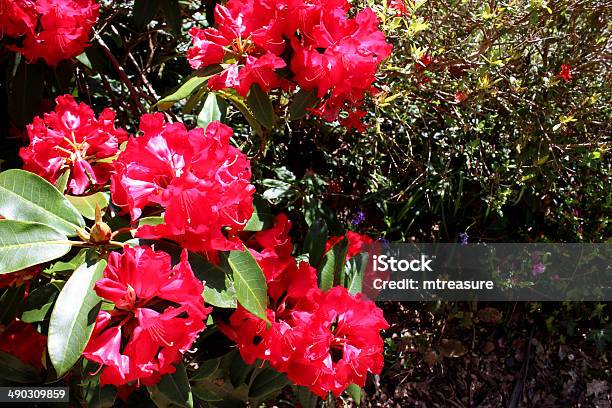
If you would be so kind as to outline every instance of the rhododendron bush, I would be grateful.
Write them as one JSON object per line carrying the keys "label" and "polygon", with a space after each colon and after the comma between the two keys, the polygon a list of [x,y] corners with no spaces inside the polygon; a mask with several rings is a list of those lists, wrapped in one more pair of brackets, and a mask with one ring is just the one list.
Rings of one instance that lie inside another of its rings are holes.
{"label": "rhododendron bush", "polygon": [[[375,402],[394,406],[417,404],[411,393],[434,395],[430,374],[477,373],[479,347],[492,365],[495,350],[516,342],[481,328],[471,303],[468,311],[443,310],[444,318],[434,322],[435,306],[374,303],[378,292],[362,283],[373,276],[366,253],[391,242],[599,241],[609,237],[609,162],[609,70],[609,28],[603,2],[451,2],[395,0],[0,0],[0,375],[3,385],[68,387],[71,406],[298,406],[310,408]],[[453,388],[461,405],[478,406],[475,379],[464,398]],[[448,332],[457,321],[471,332],[458,338],[471,344],[470,352]],[[444,364],[451,356],[459,368],[449,370]],[[459,404],[439,401],[422,406],[449,406]]]}
{"label": "rhododendron bush", "polygon": [[[12,53],[16,83],[32,74],[57,95],[33,108],[22,135],[21,168],[0,172],[0,284],[13,305],[0,325],[0,352],[7,370],[3,379],[24,384],[51,383],[70,387],[72,401],[89,406],[104,406],[146,398],[159,406],[192,406],[198,401],[222,404],[239,401],[254,404],[273,397],[291,384],[296,399],[337,398],[346,391],[356,399],[369,377],[380,373],[384,365],[382,331],[389,327],[380,309],[358,290],[363,274],[348,264],[374,239],[356,232],[327,239],[327,230],[317,222],[308,234],[308,247],[295,247],[294,240],[305,242],[304,232],[294,231],[287,213],[272,210],[256,189],[252,158],[233,138],[234,132],[221,107],[228,102],[247,120],[263,150],[271,130],[284,121],[310,115],[362,131],[365,99],[377,93],[375,74],[392,49],[379,27],[379,18],[371,8],[355,9],[347,1],[233,1],[214,6],[214,25],[201,29],[194,19],[188,33],[193,42],[182,57],[195,71],[176,91],[150,105],[153,112],[145,112],[139,96],[132,95],[133,118],[119,122],[112,95],[98,113],[78,89],[79,76],[96,74],[91,62],[100,50],[119,72],[130,92],[133,86],[100,34],[100,5],[90,0],[25,0],[0,2],[4,52]],[[187,124],[169,108],[185,96],[204,105],[196,123]],[[70,92],[70,71],[76,75],[77,87]],[[165,12],[179,4],[167,2]],[[18,377],[6,375],[12,370],[21,372]]]}

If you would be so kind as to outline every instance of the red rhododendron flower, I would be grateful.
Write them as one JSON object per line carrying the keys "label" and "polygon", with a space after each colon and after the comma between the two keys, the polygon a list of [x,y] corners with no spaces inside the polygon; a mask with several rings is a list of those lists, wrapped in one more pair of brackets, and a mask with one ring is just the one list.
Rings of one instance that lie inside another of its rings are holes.
{"label": "red rhododendron flower", "polygon": [[139,219],[146,207],[156,211],[164,210],[164,224],[140,227],[136,235],[143,238],[169,238],[194,251],[230,250],[243,248],[235,234],[244,228],[253,211],[252,198],[254,188],[250,183],[251,174],[249,161],[245,155],[229,143],[232,133],[232,129],[218,122],[211,123],[206,130],[199,128],[188,131],[182,123],[165,123],[162,113],[143,115],[140,126],[141,136],[130,140],[115,163],[116,173],[113,177],[111,187],[113,202],[128,209],[133,220]]}
{"label": "red rhododendron flower", "polygon": [[[375,241],[368,236],[351,231],[348,231],[346,234],[349,244],[346,258],[347,260],[364,251],[364,246],[371,244]],[[325,252],[329,251],[332,247],[344,239],[344,236],[336,236],[334,237],[330,237],[326,244],[326,248]]]}
{"label": "red rhododendron flower", "polygon": [[[28,284],[35,278],[40,274],[41,267],[37,265],[37,266],[30,267],[20,271],[0,275],[0,288],[10,287],[12,286],[16,287],[24,284]],[[0,219],[2,219],[1,215]]]}
{"label": "red rhododendron flower", "polygon": [[169,254],[154,251],[148,247],[125,248],[123,254],[111,253],[103,278],[96,283],[95,290],[98,295],[114,304],[114,310],[99,312],[93,333],[83,353],[83,357],[100,364],[101,375],[100,384],[124,385],[133,382],[145,385],[155,385],[163,375],[175,371],[173,364],[181,359],[182,355],[190,348],[197,336],[205,327],[204,321],[211,309],[205,307],[202,297],[203,285],[194,275],[187,259],[187,251],[182,252],[180,263],[172,268]]}
{"label": "red rhododendron flower", "polygon": [[[338,120],[340,111],[346,110],[349,116],[342,123],[362,131],[361,111],[364,95],[371,92],[378,64],[390,55],[391,47],[378,27],[379,20],[371,9],[366,8],[352,18],[347,15],[350,5],[346,0],[315,0],[311,1],[289,0],[275,2],[268,0],[229,0],[225,6],[217,5],[215,11],[216,28],[192,29],[193,46],[187,52],[187,58],[194,69],[221,63],[224,69],[221,73],[212,77],[207,84],[212,89],[232,88],[245,97],[253,83],[257,83],[265,92],[275,89],[291,89],[290,83],[296,83],[304,90],[317,90],[318,97],[324,100],[312,112],[330,121]],[[279,72],[285,67],[289,68],[280,77]]]}
{"label": "red rhododendron flower", "polygon": [[390,55],[392,46],[386,42],[385,36],[378,28],[378,19],[373,11],[368,8],[361,11],[353,18],[346,17],[345,7],[337,7],[331,8],[326,4],[313,3],[300,6],[300,27],[301,39],[294,38],[291,43],[294,50],[294,56],[291,62],[291,68],[295,76],[294,80],[305,90],[316,89],[318,97],[326,99],[314,112],[328,121],[336,120],[341,109],[347,108],[352,109],[361,106],[364,94],[370,92],[375,79],[375,74],[379,64]]}
{"label": "red rhododendron flower", "polygon": [[42,358],[46,347],[47,337],[39,333],[31,324],[27,324],[18,320],[14,320],[6,326],[0,325],[0,350],[16,357],[24,363],[31,365],[40,371],[43,369]]}
{"label": "red rhododendron flower", "polygon": [[286,67],[285,61],[278,57],[285,50],[285,41],[283,37],[284,25],[284,18],[287,8],[286,3],[267,0],[230,0],[225,6],[218,4],[215,9],[215,19],[219,29],[211,28],[203,29],[193,28],[189,33],[192,37],[192,46],[187,52],[187,57],[192,68],[197,69],[223,62],[226,58],[236,61],[225,66],[223,72],[211,78],[208,84],[211,89],[235,88],[241,95],[246,96],[252,84],[257,83],[266,93],[271,89],[286,87],[286,82],[278,77],[275,70]]}
{"label": "red rhododendron flower", "polygon": [[89,34],[99,15],[99,5],[93,0],[20,0],[16,2],[9,0],[10,6],[3,5],[7,0],[0,0],[3,13],[6,7],[6,17],[0,17],[0,28],[12,37],[24,36],[21,46],[11,45],[10,49],[22,53],[31,63],[42,57],[50,65],[55,66],[59,61],[77,56],[88,46]]}
{"label": "red rhododendron flower", "polygon": [[568,64],[562,64],[561,67],[560,71],[558,75],[561,78],[566,82],[567,82],[571,81],[572,77],[571,70],[571,66]]}
{"label": "red rhododendron flower", "polygon": [[364,386],[368,372],[378,374],[382,370],[384,362],[383,353],[383,342],[379,331],[389,327],[380,309],[371,301],[362,300],[359,294],[351,296],[345,287],[335,287],[328,291],[319,295],[318,306],[312,314],[307,316],[301,344],[296,349],[287,371],[289,379],[298,385],[306,386],[314,393],[324,398],[330,390],[336,398],[351,383]]}
{"label": "red rhododendron flower", "polygon": [[120,144],[128,137],[125,131],[114,127],[115,113],[110,109],[104,109],[97,119],[89,106],[83,103],[77,104],[71,95],[58,96],[56,100],[57,105],[54,112],[44,114],[44,118],[38,117],[27,128],[30,141],[30,146],[21,149],[20,155],[24,162],[24,169],[37,174],[54,184],[66,169],[71,171],[68,187],[76,195],[83,194],[90,186],[103,185],[109,180],[113,166],[108,160],[118,153]]}
{"label": "red rhododendron flower", "polygon": [[300,327],[296,327],[295,323],[304,320],[295,318],[295,314],[310,314],[316,305],[312,300],[318,290],[316,270],[306,262],[302,262],[298,265],[291,255],[293,248],[288,235],[291,225],[285,214],[277,216],[273,228],[255,233],[247,242],[249,249],[262,269],[266,278],[268,289],[268,302],[267,317],[271,324],[269,329],[263,320],[255,316],[239,305],[231,317],[228,325],[220,325],[221,330],[236,343],[245,362],[252,364],[258,359],[267,360],[278,371],[285,371],[288,363],[300,338]]}
{"label": "red rhododendron flower", "polygon": [[37,22],[37,14],[35,8],[34,2],[30,0],[0,0],[0,38],[5,36],[12,37],[19,37],[35,29]]}

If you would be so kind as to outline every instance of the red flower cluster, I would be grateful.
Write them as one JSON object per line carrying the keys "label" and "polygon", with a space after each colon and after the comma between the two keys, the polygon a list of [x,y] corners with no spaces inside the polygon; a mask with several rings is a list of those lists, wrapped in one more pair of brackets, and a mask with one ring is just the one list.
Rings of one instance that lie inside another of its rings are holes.
{"label": "red flower cluster", "polygon": [[42,359],[44,351],[46,347],[47,337],[39,333],[32,325],[24,323],[18,320],[15,320],[6,326],[0,325],[0,350],[16,357],[24,363],[32,366],[39,370],[43,369]]}
{"label": "red flower cluster", "polygon": [[114,166],[108,160],[119,152],[119,146],[127,137],[125,130],[114,128],[115,113],[110,109],[106,109],[96,118],[92,109],[84,103],[77,104],[71,95],[57,96],[55,112],[44,114],[44,118],[38,117],[27,127],[30,143],[28,147],[21,149],[20,155],[24,162],[24,169],[37,174],[54,184],[66,169],[71,171],[68,186],[72,193],[78,195],[82,194],[91,186],[104,185],[109,179]]}
{"label": "red flower cluster", "polygon": [[143,226],[138,229],[137,236],[143,238],[169,238],[194,251],[232,250],[243,248],[235,234],[245,226],[253,212],[252,197],[255,188],[250,184],[251,173],[249,161],[245,155],[229,143],[232,133],[231,128],[218,122],[211,123],[206,130],[199,128],[188,131],[182,123],[165,123],[163,115],[158,113],[142,116],[140,126],[142,135],[129,141],[115,163],[116,174],[112,177],[111,192],[114,203],[129,210],[133,221],[139,219],[146,208],[157,207],[156,211],[164,210],[164,223],[153,226]]}
{"label": "red flower cluster", "polygon": [[[349,230],[346,234],[349,244],[346,258],[347,260],[357,255],[365,250],[363,247],[374,242],[374,240],[368,236],[357,233]],[[344,239],[344,236],[334,236],[329,239],[326,244],[325,252],[327,252],[335,245]]]}
{"label": "red flower cluster", "polygon": [[558,77],[562,78],[565,82],[567,82],[571,81],[572,77],[571,70],[571,66],[568,64],[562,64],[561,67]]}
{"label": "red flower cluster", "polygon": [[183,251],[180,263],[172,268],[169,254],[156,252],[147,247],[125,248],[123,254],[111,253],[104,277],[95,284],[97,295],[115,304],[112,310],[99,312],[93,333],[83,353],[83,357],[100,364],[101,375],[100,379],[101,385],[110,384],[119,386],[134,382],[139,385],[152,385],[158,382],[163,375],[175,371],[174,365],[191,346],[198,335],[205,327],[204,321],[211,309],[205,308],[202,296],[203,284],[195,277],[187,259],[187,251]]}
{"label": "red flower cluster", "polygon": [[50,65],[55,66],[59,61],[77,56],[88,46],[89,34],[99,15],[99,5],[93,0],[0,0],[0,33],[16,39],[22,37],[20,45],[14,44],[8,47],[13,50],[22,53],[31,63],[42,57]]}
{"label": "red flower cluster", "polygon": [[315,393],[323,397],[330,391],[337,397],[351,382],[363,386],[368,372],[379,373],[383,365],[382,349],[383,344],[379,331],[388,327],[380,309],[375,306],[373,302],[362,300],[359,295],[351,296],[345,288],[337,287],[324,293],[317,286],[316,270],[305,262],[298,264],[291,254],[293,247],[288,236],[290,223],[285,215],[279,215],[273,228],[256,234],[246,243],[265,274],[268,286],[268,303],[267,316],[271,324],[267,329],[266,323],[239,306],[231,317],[228,325],[220,325],[221,330],[236,343],[244,360],[252,364],[256,359],[265,360],[278,371],[287,373],[290,380],[299,385],[307,386]]}
{"label": "red flower cluster", "polygon": [[[360,109],[365,94],[372,91],[376,71],[380,63],[390,55],[392,46],[386,42],[385,36],[378,28],[378,19],[372,9],[366,8],[353,17],[347,16],[350,6],[347,0],[286,0],[282,1],[258,0],[230,0],[225,6],[217,5],[215,13],[218,28],[192,29],[193,47],[188,50],[187,57],[192,67],[196,69],[215,64],[224,63],[224,71],[208,80],[210,89],[234,88],[244,97],[255,82],[265,91],[278,88],[285,89],[292,83],[305,90],[315,90],[322,103],[312,111],[330,122],[338,119],[341,111],[345,111],[347,116],[342,122],[346,126],[362,129],[360,120],[365,114]],[[278,71],[284,68],[289,68],[288,72]]]}

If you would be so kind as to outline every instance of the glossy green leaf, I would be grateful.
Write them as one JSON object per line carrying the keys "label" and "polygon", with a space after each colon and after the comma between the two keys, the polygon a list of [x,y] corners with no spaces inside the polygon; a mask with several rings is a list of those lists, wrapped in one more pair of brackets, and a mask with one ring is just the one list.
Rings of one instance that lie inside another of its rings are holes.
{"label": "glossy green leaf", "polygon": [[70,370],[80,357],[91,335],[100,305],[100,299],[93,289],[95,282],[101,278],[106,265],[106,260],[101,260],[95,263],[85,263],[76,270],[65,284],[57,299],[50,318],[48,341],[48,350],[51,362],[56,371],[58,378]]}
{"label": "glossy green leaf", "polygon": [[108,195],[102,192],[99,192],[94,194],[86,196],[66,196],[71,203],[79,212],[82,216],[90,220],[95,220],[95,213],[96,203],[103,211],[109,204],[109,199]]}
{"label": "glossy green leaf", "polygon": [[252,232],[260,231],[264,229],[272,227],[274,220],[274,215],[271,210],[267,202],[260,197],[256,196],[253,201],[254,210],[252,215],[243,230],[246,231],[254,231]]}
{"label": "glossy green leaf", "polygon": [[345,237],[344,239],[334,245],[325,255],[321,266],[319,270],[320,275],[319,278],[319,286],[324,291],[330,290],[333,286],[342,284],[344,280],[344,271],[346,260],[346,256],[348,248],[348,239]]}
{"label": "glossy green leaf", "polygon": [[85,226],[83,218],[70,202],[51,184],[42,178],[32,173],[22,170],[14,169],[0,173],[0,214],[6,218],[15,220],[37,222],[51,226],[68,236],[76,236],[76,228],[81,228]]}
{"label": "glossy green leaf", "polygon": [[292,103],[289,106],[289,120],[298,120],[302,118],[308,114],[308,108],[313,108],[319,100],[316,95],[316,91],[315,89],[307,91],[301,90],[296,94],[294,95]]}
{"label": "glossy green leaf", "polygon": [[269,129],[271,129],[274,125],[274,109],[268,94],[264,92],[258,84],[253,84],[247,98],[247,103],[253,113],[254,116],[260,124]]}
{"label": "glossy green leaf", "polygon": [[196,71],[193,75],[187,78],[174,92],[158,101],[155,107],[161,111],[167,110],[172,107],[175,103],[188,97],[205,85],[209,78],[219,72],[222,68],[218,65],[213,65],[201,70]]}
{"label": "glossy green leaf", "polygon": [[214,121],[222,121],[223,114],[216,94],[212,92],[209,92],[204,102],[202,109],[199,114],[197,118],[197,126],[206,129],[209,124]]}
{"label": "glossy green leaf", "polygon": [[251,313],[269,323],[266,316],[267,300],[267,286],[265,277],[263,272],[250,252],[245,247],[243,251],[230,251],[228,259],[228,263],[233,272],[234,281],[238,302]]}
{"label": "glossy green leaf", "polygon": [[0,378],[12,382],[25,384],[32,383],[40,383],[41,379],[39,375],[38,370],[31,366],[22,362],[21,360],[14,356],[3,351],[0,351]]}
{"label": "glossy green leaf", "polygon": [[271,368],[265,368],[254,378],[249,389],[249,398],[260,399],[265,397],[269,397],[273,394],[280,391],[283,388],[289,383],[288,379],[284,373],[280,373]]}
{"label": "glossy green leaf", "polygon": [[67,185],[69,181],[71,172],[70,169],[66,169],[60,176],[56,181],[54,185],[59,192],[63,194],[66,191]]}
{"label": "glossy green leaf", "polygon": [[219,367],[221,362],[221,357],[212,359],[202,362],[197,370],[190,379],[192,381],[197,381],[206,378],[210,377]]}
{"label": "glossy green leaf", "polygon": [[31,266],[39,264],[56,259],[64,255],[70,251],[71,247],[65,235],[50,227],[42,224],[29,222],[8,220],[0,220],[0,274],[8,273],[21,270]]}
{"label": "glossy green leaf", "polygon": [[233,104],[243,115],[249,124],[253,129],[258,136],[263,136],[263,130],[262,126],[253,114],[253,113],[247,105],[242,97],[229,93],[225,93],[223,96]]}
{"label": "glossy green leaf", "polygon": [[302,252],[309,254],[309,263],[314,267],[318,269],[323,259],[328,238],[328,229],[326,224],[323,220],[318,220],[313,223],[305,237],[304,246],[304,251]]}
{"label": "glossy green leaf", "polygon": [[177,363],[175,373],[164,375],[161,380],[157,385],[147,387],[151,398],[155,403],[158,408],[182,407],[189,408],[193,408],[193,399],[189,382],[185,367],[182,363]]}
{"label": "glossy green leaf", "polygon": [[59,293],[58,288],[52,284],[48,284],[38,288],[29,293],[23,305],[23,309],[21,317],[21,320],[26,323],[33,323],[45,320],[51,309]]}

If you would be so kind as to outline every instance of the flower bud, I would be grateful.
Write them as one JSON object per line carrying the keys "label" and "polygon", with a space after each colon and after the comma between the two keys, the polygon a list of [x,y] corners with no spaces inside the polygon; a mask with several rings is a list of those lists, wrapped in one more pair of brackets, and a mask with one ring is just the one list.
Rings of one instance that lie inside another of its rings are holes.
{"label": "flower bud", "polygon": [[111,238],[112,234],[112,230],[105,222],[100,221],[95,223],[90,232],[90,237],[89,241],[93,244],[105,244],[109,242]]}

